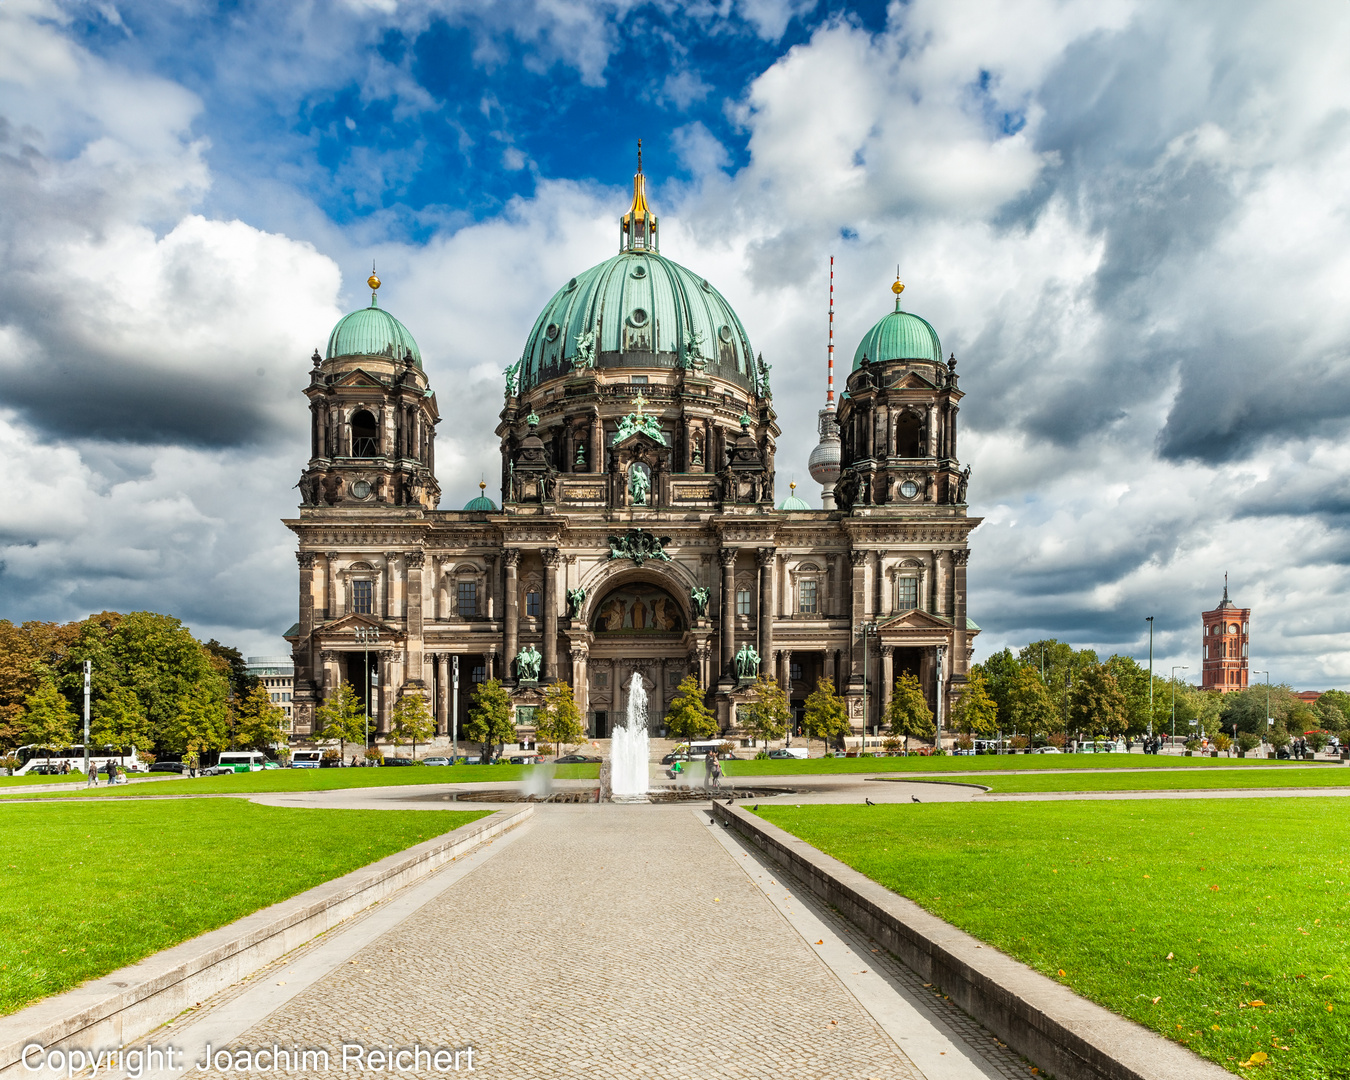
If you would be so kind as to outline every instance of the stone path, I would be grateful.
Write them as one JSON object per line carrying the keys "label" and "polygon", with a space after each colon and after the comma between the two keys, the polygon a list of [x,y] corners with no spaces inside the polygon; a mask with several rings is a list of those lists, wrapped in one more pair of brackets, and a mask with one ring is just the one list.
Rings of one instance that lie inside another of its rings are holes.
{"label": "stone path", "polygon": [[[799,898],[702,812],[686,806],[539,806],[533,823],[469,857],[348,928],[317,943],[163,1032],[195,1062],[205,1041],[241,1050],[269,1046],[328,1048],[331,1074],[341,1073],[341,1046],[474,1048],[474,1072],[488,1077],[685,1078],[789,1078],[793,1080],[981,1080],[1030,1075],[1028,1066],[958,1013],[946,1017],[888,961],[822,909]],[[446,1070],[416,1068],[399,1076],[435,1076]]]}

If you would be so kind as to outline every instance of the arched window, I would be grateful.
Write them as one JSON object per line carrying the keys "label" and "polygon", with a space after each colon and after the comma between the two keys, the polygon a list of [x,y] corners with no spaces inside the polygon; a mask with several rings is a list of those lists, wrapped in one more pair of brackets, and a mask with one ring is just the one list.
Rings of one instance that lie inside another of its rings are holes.
{"label": "arched window", "polygon": [[538,591],[531,590],[526,593],[525,602],[526,613],[527,617],[539,618],[541,610],[541,597]]}
{"label": "arched window", "polygon": [[904,413],[896,421],[896,452],[899,457],[914,458],[921,457],[920,436],[921,423],[918,417],[911,413]]}
{"label": "arched window", "polygon": [[373,415],[368,410],[360,410],[351,417],[352,447],[352,457],[374,457],[378,455],[379,432],[377,423]]}
{"label": "arched window", "polygon": [[736,614],[739,616],[749,616],[751,613],[751,590],[748,588],[739,588],[736,592]]}

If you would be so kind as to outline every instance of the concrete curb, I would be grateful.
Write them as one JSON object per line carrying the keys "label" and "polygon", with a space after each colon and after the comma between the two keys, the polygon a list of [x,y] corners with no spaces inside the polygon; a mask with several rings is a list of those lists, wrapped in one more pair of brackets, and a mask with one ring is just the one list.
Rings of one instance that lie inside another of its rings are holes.
{"label": "concrete curb", "polygon": [[21,1062],[22,1047],[31,1044],[85,1049],[129,1043],[193,1006],[408,885],[429,875],[461,854],[526,822],[535,812],[531,803],[500,811],[381,860],[113,972],[0,1019],[0,1080],[28,1074]]}
{"label": "concrete curb", "polygon": [[820,900],[832,906],[924,978],[936,984],[964,1010],[1018,1052],[1062,1080],[1232,1080],[1231,1072],[1156,1034],[1093,1003],[923,910],[918,906],[773,825],[736,806],[713,803],[714,817],[796,876]]}

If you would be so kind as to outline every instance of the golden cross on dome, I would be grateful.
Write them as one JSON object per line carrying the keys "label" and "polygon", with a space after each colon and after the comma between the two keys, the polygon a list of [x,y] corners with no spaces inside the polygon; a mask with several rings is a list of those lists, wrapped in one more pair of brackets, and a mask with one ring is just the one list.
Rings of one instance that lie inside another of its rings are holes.
{"label": "golden cross on dome", "polygon": [[634,403],[637,417],[641,417],[644,415],[643,408],[647,400],[643,396],[640,389],[634,399]]}

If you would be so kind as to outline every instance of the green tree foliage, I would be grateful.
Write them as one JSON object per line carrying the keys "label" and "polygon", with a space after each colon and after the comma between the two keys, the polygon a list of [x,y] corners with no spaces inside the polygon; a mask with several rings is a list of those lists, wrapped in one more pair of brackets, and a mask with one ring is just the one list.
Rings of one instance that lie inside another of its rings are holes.
{"label": "green tree foliage", "polygon": [[0,620],[0,750],[16,747],[26,742],[25,714],[27,698],[45,681],[51,681],[62,667],[76,633],[77,624],[61,624],[32,621],[17,625],[7,620]]}
{"label": "green tree foliage", "polygon": [[974,665],[971,670],[972,676],[978,672],[985,680],[987,692],[994,701],[998,710],[999,719],[1004,727],[1010,727],[1011,705],[1010,699],[1013,688],[1024,669],[1009,649],[1005,648],[991,656],[981,664]]}
{"label": "green tree foliage", "polygon": [[1150,676],[1147,670],[1131,657],[1120,655],[1113,655],[1102,665],[1115,679],[1124,699],[1123,720],[1121,727],[1111,733],[1141,734],[1147,730],[1150,718],[1149,707]]}
{"label": "green tree foliage", "polygon": [[907,671],[896,680],[886,712],[886,718],[891,734],[904,738],[907,750],[909,737],[930,738],[936,735],[933,713],[929,707],[918,679]]}
{"label": "green tree foliage", "polygon": [[400,746],[405,742],[411,743],[411,751],[415,761],[417,742],[428,743],[435,730],[435,724],[424,697],[415,693],[405,693],[394,706],[391,718],[391,731],[395,746]]}
{"label": "green tree foliage", "polygon": [[153,742],[148,719],[139,701],[130,689],[122,686],[112,686],[104,696],[91,702],[91,744],[96,747],[112,746],[126,751],[134,746],[139,750],[147,750]]}
{"label": "green tree foliage", "polygon": [[1070,691],[1070,724],[1072,729],[1081,733],[1109,735],[1123,732],[1126,721],[1126,698],[1116,679],[1104,664],[1092,664],[1079,672]]}
{"label": "green tree foliage", "polygon": [[76,715],[65,698],[51,680],[45,680],[26,699],[23,720],[24,741],[54,750],[62,750],[72,745],[76,728]]}
{"label": "green tree foliage", "polygon": [[1319,718],[1321,727],[1326,730],[1337,731],[1344,729],[1350,719],[1350,695],[1338,690],[1331,690],[1322,694],[1313,707]]}
{"label": "green tree foliage", "polygon": [[567,747],[581,742],[585,737],[585,730],[580,712],[575,702],[573,687],[568,683],[560,681],[548,686],[544,694],[544,704],[536,713],[536,736],[538,740],[554,744],[557,754],[561,756],[567,752]]}
{"label": "green tree foliage", "polygon": [[1053,639],[1043,639],[1031,643],[1019,651],[1017,660],[1022,666],[1034,668],[1039,675],[1044,662],[1044,684],[1056,701],[1062,695],[1067,676],[1077,679],[1077,673],[1099,663],[1098,655],[1091,649],[1074,650],[1070,644]]}
{"label": "green tree foliage", "polygon": [[186,693],[179,698],[171,718],[160,730],[157,741],[158,746],[171,752],[182,753],[191,747],[199,751],[225,749],[229,744],[229,716],[227,704],[223,696],[211,697],[202,694]]}
{"label": "green tree foliage", "polygon": [[[1235,723],[1239,732],[1249,732],[1259,735],[1269,734],[1266,722],[1267,712],[1267,694],[1269,694],[1269,715],[1276,721],[1275,727],[1291,730],[1289,722],[1296,705],[1303,705],[1288,684],[1271,685],[1269,688],[1263,683],[1240,691],[1236,691],[1223,695],[1220,705],[1220,716],[1224,729],[1230,731]],[[1178,731],[1181,731],[1180,705],[1178,711]]]}
{"label": "green tree foliage", "polygon": [[1007,706],[1001,717],[1006,729],[1030,735],[1059,727],[1059,718],[1053,701],[1048,691],[1040,679],[1038,669],[1021,667],[1007,692]]}
{"label": "green tree foliage", "polygon": [[808,738],[817,737],[828,743],[840,744],[851,728],[845,704],[837,693],[832,680],[828,678],[821,678],[805,702],[803,721],[803,728]]}
{"label": "green tree foliage", "polygon": [[983,673],[972,671],[966,688],[951,710],[950,721],[952,727],[967,734],[992,735],[998,730],[998,712],[996,704],[988,693]]}
{"label": "green tree foliage", "polygon": [[681,682],[665,716],[665,725],[671,737],[684,742],[710,737],[717,732],[716,718],[705,702],[705,694],[694,675],[687,675]]}
{"label": "green tree foliage", "polygon": [[495,755],[496,749],[515,737],[516,731],[512,706],[509,695],[498,680],[491,679],[479,684],[472,696],[472,704],[465,730],[466,737],[480,744],[482,760],[486,763]]}
{"label": "green tree foliage", "polygon": [[268,690],[256,679],[254,685],[242,698],[236,698],[234,728],[234,744],[239,747],[267,751],[286,741],[284,709],[272,702]]}
{"label": "green tree foliage", "polygon": [[761,738],[766,742],[783,736],[791,719],[791,710],[787,695],[772,676],[761,673],[752,688],[754,696],[752,700],[738,707],[737,714],[741,726],[757,743]]}
{"label": "green tree foliage", "polygon": [[260,683],[259,678],[247,671],[245,659],[238,649],[224,645],[213,638],[201,646],[212,657],[214,664],[227,678],[230,684],[230,688],[236,700],[244,700]]}
{"label": "green tree foliage", "polygon": [[322,741],[339,743],[339,755],[345,759],[345,746],[347,742],[359,743],[364,747],[367,737],[367,717],[362,699],[353,685],[347,681],[343,681],[335,692],[316,710],[315,715],[319,729],[318,736]]}

